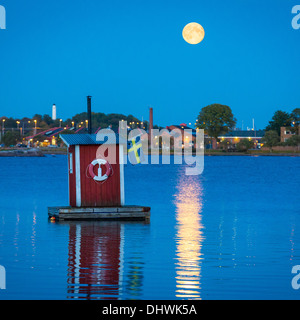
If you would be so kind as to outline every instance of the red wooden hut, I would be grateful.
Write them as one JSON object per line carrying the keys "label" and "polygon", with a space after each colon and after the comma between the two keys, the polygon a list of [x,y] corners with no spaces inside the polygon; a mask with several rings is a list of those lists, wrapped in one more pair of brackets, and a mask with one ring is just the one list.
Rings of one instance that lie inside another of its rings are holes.
{"label": "red wooden hut", "polygon": [[108,134],[104,136],[103,140],[99,140],[99,136],[95,134],[65,134],[59,135],[68,148],[69,191],[69,202],[71,207],[117,207],[125,205],[124,192],[124,165],[122,160],[123,154],[123,144],[119,144],[119,136],[111,132],[112,138],[111,140]]}

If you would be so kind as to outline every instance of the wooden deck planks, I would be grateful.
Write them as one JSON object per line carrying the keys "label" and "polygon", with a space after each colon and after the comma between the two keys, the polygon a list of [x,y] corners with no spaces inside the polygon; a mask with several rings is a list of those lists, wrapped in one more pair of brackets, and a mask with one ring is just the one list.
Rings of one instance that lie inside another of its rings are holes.
{"label": "wooden deck planks", "polygon": [[60,220],[134,220],[150,220],[150,207],[134,206],[124,206],[122,207],[100,207],[88,208],[66,207],[48,207],[48,214],[49,218],[54,217]]}

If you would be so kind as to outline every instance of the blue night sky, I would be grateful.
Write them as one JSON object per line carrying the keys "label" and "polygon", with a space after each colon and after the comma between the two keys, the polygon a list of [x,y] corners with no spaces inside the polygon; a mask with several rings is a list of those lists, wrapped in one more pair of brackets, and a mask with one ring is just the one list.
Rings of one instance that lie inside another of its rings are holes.
{"label": "blue night sky", "polygon": [[[244,128],[252,126],[253,117],[257,128],[264,128],[277,109],[289,112],[300,105],[300,79],[298,74],[300,59],[300,30],[294,30],[291,25],[292,7],[300,2],[287,0],[227,0],[167,0],[136,1],[130,0],[71,0],[0,0],[0,5],[6,6],[7,30],[0,30],[0,62],[0,116],[31,117],[36,113],[50,115],[53,102],[57,104],[57,117],[65,119],[86,110],[86,95],[93,95],[92,112],[131,114],[148,121],[148,106],[154,107],[154,123],[164,126],[184,122],[194,122],[201,108],[213,102],[229,105],[238,121],[237,126],[241,127],[243,119]],[[182,29],[188,22],[199,22],[204,28],[206,33],[203,41],[197,45],[187,44],[182,37]]]}

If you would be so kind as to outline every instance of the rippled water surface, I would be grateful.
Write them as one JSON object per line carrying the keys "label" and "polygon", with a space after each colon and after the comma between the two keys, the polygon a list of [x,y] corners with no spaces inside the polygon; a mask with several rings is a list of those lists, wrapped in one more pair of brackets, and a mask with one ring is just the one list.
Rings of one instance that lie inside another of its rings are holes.
{"label": "rippled water surface", "polygon": [[44,158],[0,158],[0,264],[6,269],[6,290],[0,290],[0,299],[251,299],[300,299],[300,291],[292,288],[292,266],[300,264],[300,212],[299,207],[300,157],[249,157],[227,156],[205,157],[204,172],[198,176],[185,176],[185,165],[155,165],[125,166],[125,195],[127,204],[137,204],[151,207],[151,222],[48,222],[47,207],[68,205],[67,156],[48,156]]}

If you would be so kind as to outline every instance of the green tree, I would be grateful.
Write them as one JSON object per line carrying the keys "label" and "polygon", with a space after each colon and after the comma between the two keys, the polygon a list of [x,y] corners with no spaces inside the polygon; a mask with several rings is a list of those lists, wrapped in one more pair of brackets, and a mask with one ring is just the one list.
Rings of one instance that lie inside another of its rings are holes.
{"label": "green tree", "polygon": [[38,123],[42,122],[43,117],[41,116],[43,115],[37,114],[36,113],[32,119],[33,120],[37,120]]}
{"label": "green tree", "polygon": [[[5,124],[4,122],[5,128],[16,128],[17,126],[16,120],[11,117],[9,118],[3,117],[2,116],[2,120],[4,118],[5,120]],[[1,124],[2,126],[2,121]]]}
{"label": "green tree", "polygon": [[287,138],[286,145],[291,146],[298,146],[299,148],[300,144],[300,136],[298,135],[293,135],[293,136],[288,139]]}
{"label": "green tree", "polygon": [[229,140],[225,139],[219,143],[219,146],[225,151],[227,151],[232,148],[232,144]]}
{"label": "green tree", "polygon": [[292,122],[293,126],[298,129],[298,128],[300,125],[300,108],[297,108],[293,110],[291,114]]}
{"label": "green tree", "polygon": [[[119,121],[123,121],[121,120],[127,121],[128,126],[131,122],[135,122],[135,126],[138,122],[140,124],[137,126],[140,126],[141,121],[133,116],[134,115],[130,115],[126,116],[122,114],[116,114],[114,113],[110,114],[98,113],[92,112],[92,127],[95,128],[101,127],[102,129],[106,128],[111,125],[112,125],[113,128],[118,128],[119,124]],[[72,117],[71,121],[74,121],[75,125],[85,125],[85,121],[89,118],[86,112],[83,112]],[[71,120],[66,121],[69,123],[70,121]]]}
{"label": "green tree", "polygon": [[279,136],[280,134],[280,128],[283,127],[290,127],[292,123],[292,116],[288,113],[284,111],[279,110],[274,113],[274,114],[271,121],[269,121],[269,125],[265,128],[266,131],[275,130]]}
{"label": "green tree", "polygon": [[42,129],[46,129],[50,127],[49,126],[45,121],[40,121],[42,122],[38,123],[38,127]]}
{"label": "green tree", "polygon": [[42,122],[43,121],[48,125],[49,125],[53,124],[53,120],[52,119],[48,114],[44,114],[42,118]]}
{"label": "green tree", "polygon": [[63,123],[60,122],[60,119],[57,119],[53,121],[53,123],[52,127],[58,127],[63,126]]}
{"label": "green tree", "polygon": [[234,117],[230,107],[225,105],[217,104],[211,104],[201,109],[201,110],[198,116],[198,121],[196,127],[202,129],[204,129],[207,134],[212,137],[219,141],[218,137],[222,134],[224,134],[233,129],[236,123],[236,119]]}
{"label": "green tree", "polygon": [[278,144],[280,140],[280,138],[276,130],[268,130],[270,131],[266,131],[265,135],[262,139],[262,143],[263,143],[268,147],[270,148],[270,151],[272,151],[272,148]]}
{"label": "green tree", "polygon": [[245,139],[241,139],[237,144],[236,146],[238,151],[245,152],[254,147],[254,142],[253,140]]}
{"label": "green tree", "polygon": [[2,141],[5,145],[6,146],[16,145],[17,141],[19,137],[19,134],[13,131],[8,131],[8,133],[7,131],[3,137]]}

